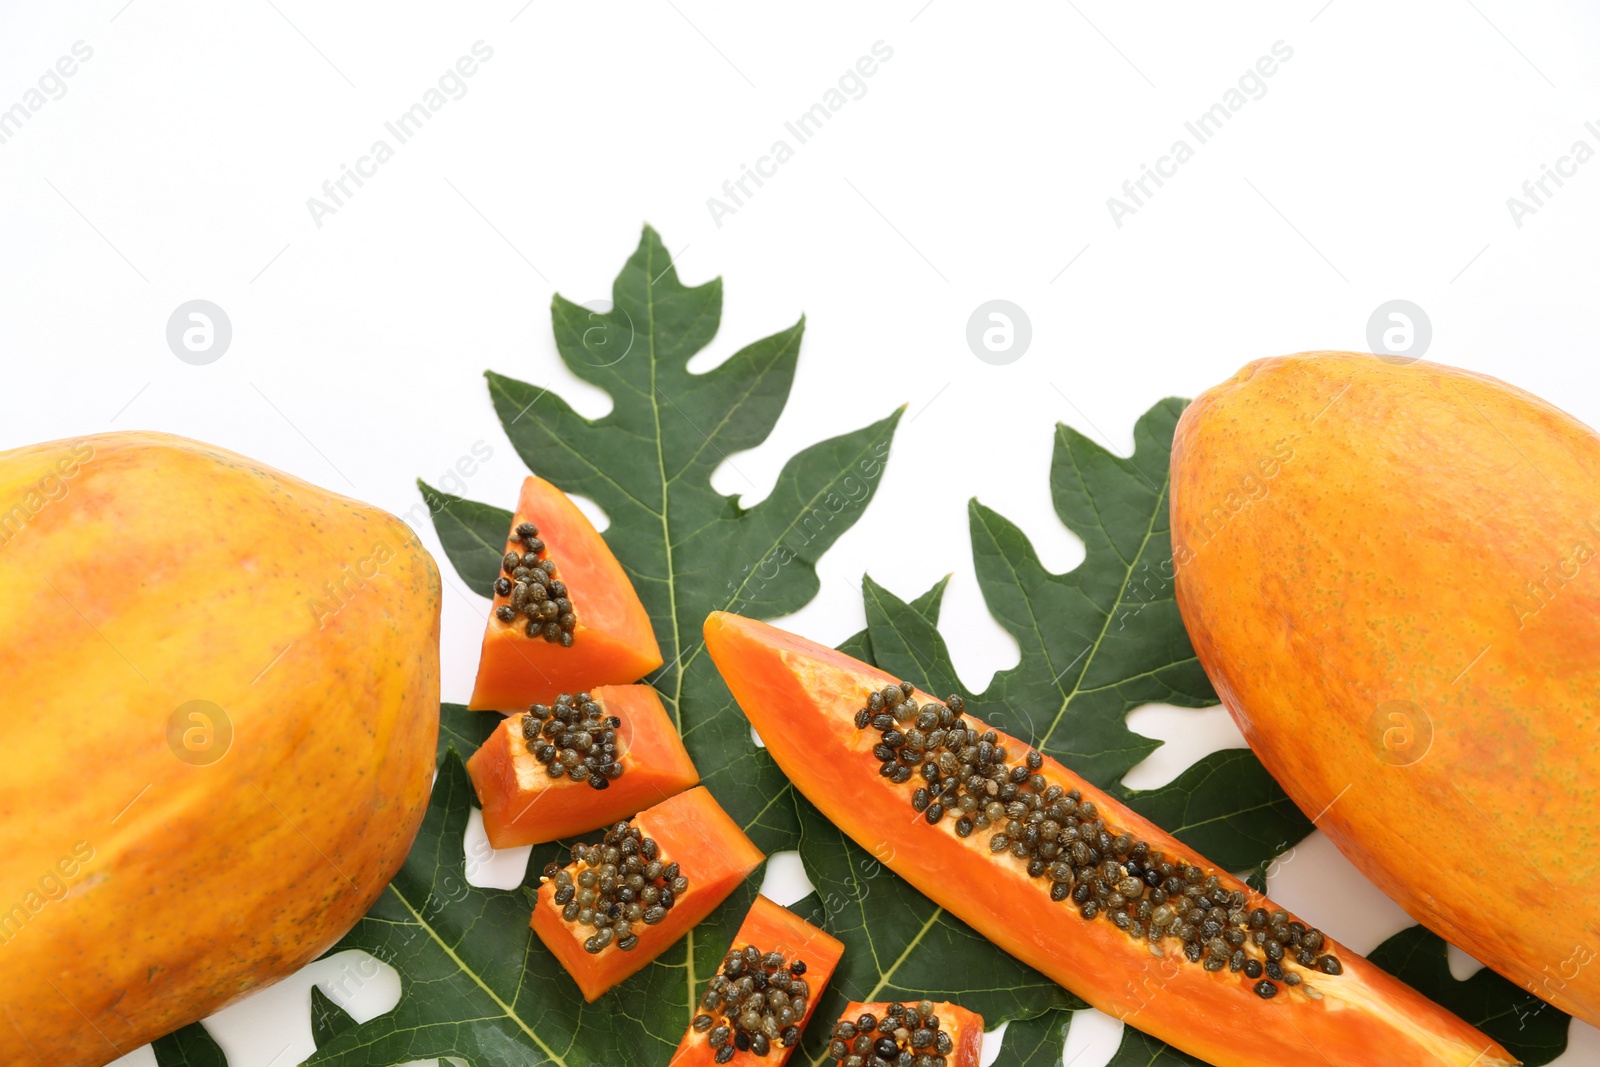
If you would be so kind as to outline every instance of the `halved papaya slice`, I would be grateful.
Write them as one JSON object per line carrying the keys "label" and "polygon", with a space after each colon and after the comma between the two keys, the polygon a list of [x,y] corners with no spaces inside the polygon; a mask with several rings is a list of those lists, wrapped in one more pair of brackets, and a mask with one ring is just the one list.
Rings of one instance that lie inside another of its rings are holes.
{"label": "halved papaya slice", "polygon": [[647,685],[602,686],[551,706],[535,705],[528,712],[508,717],[466,763],[481,805],[485,829],[492,847],[499,849],[549,842],[587,832],[627,817],[699,783],[699,775],[655,690]]}
{"label": "halved papaya slice", "polygon": [[708,982],[692,1019],[668,1067],[698,1067],[727,1063],[739,1056],[740,1062],[780,1067],[790,1057],[844,951],[840,941],[765,897],[758,895],[716,974]]}
{"label": "halved papaya slice", "polygon": [[719,905],[766,858],[719,805],[703,785],[680,793],[624,822],[613,824],[599,844],[574,844],[569,864],[549,863],[543,872],[530,925],[542,942],[556,956],[590,1002],[650,963]]}
{"label": "halved papaya slice", "polygon": [[646,611],[627,576],[596,529],[566,495],[546,480],[530,476],[525,480],[506,544],[484,640],[470,710],[516,711],[536,702],[552,702],[559,693],[634,682],[664,662]]}
{"label": "halved papaya slice", "polygon": [[1007,951],[1107,1013],[1218,1067],[1270,1067],[1291,1061],[1343,1067],[1505,1067],[1516,1062],[1494,1041],[1325,935],[1306,925],[1063,766],[967,714],[958,696],[940,702],[847,655],[754,620],[715,612],[704,625],[708,652],[770,753],[794,784],[827,817],[919,890]]}
{"label": "halved papaya slice", "polygon": [[946,1067],[980,1067],[984,1029],[982,1017],[952,1003],[923,1001],[919,1003],[850,1002],[833,1029],[828,1054],[839,1062],[835,1067],[880,1067],[898,1064],[902,1053],[925,1055]]}

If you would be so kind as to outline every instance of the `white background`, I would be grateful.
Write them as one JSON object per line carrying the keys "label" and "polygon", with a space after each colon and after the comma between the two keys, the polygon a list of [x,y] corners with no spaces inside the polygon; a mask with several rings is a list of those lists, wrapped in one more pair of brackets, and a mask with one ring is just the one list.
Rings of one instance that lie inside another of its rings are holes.
{"label": "white background", "polygon": [[[94,54],[0,149],[1,447],[114,429],[157,428],[213,441],[399,513],[415,505],[414,476],[435,483],[480,441],[493,451],[457,491],[508,507],[525,471],[495,422],[480,372],[487,367],[554,388],[592,416],[608,402],[559,367],[547,323],[552,290],[579,301],[603,297],[647,219],[663,233],[686,283],[726,277],[725,320],[705,365],[806,313],[809,324],[792,402],[769,441],[718,471],[718,488],[759,500],[795,449],[910,404],[877,502],[821,563],[822,595],[788,624],[831,643],[862,624],[857,584],[864,571],[909,597],[954,570],[943,626],[970,687],[1016,660],[1015,647],[984,613],[970,569],[964,507],[972,494],[1022,524],[1052,568],[1075,566],[1082,550],[1052,515],[1047,486],[1052,424],[1062,420],[1126,453],[1135,417],[1163,395],[1192,395],[1252,358],[1309,348],[1364,348],[1368,315],[1387,299],[1412,299],[1432,318],[1430,358],[1499,374],[1599,424],[1594,307],[1600,160],[1582,167],[1518,227],[1505,202],[1582,139],[1600,149],[1596,11],[1579,4],[1457,0],[1392,5],[1369,0],[1228,5],[903,2],[772,7],[669,0],[594,6],[519,0],[446,6],[253,0],[225,6],[145,0],[30,6],[0,8],[0,109],[11,106],[80,39]],[[1272,893],[1357,949],[1367,950],[1408,922],[1314,836],[1273,879]],[[480,39],[494,54],[422,130],[319,227],[305,203],[376,140]],[[1158,157],[1279,40],[1294,51],[1252,99],[1120,228],[1105,202]],[[735,212],[715,221],[706,201],[760,156],[878,40],[894,53],[832,119]],[[304,981],[272,991],[213,1026],[240,1067],[282,1067],[310,1050]],[[1240,742],[1222,714],[1143,709],[1133,727],[1173,742],[1135,772],[1137,785],[1159,784],[1211,748]],[[167,316],[194,297],[221,304],[234,326],[231,348],[208,367],[180,363],[164,341]],[[1032,347],[1010,366],[981,363],[964,340],[968,315],[991,298],[1013,300],[1032,318]],[[444,678],[447,699],[468,694],[484,609],[445,569]],[[1068,1055],[1076,1067],[1103,1063],[1116,1027],[1080,1027]],[[898,536],[891,513],[909,508],[949,538]],[[1600,1034],[1578,1025],[1565,1065],[1600,1059]]]}

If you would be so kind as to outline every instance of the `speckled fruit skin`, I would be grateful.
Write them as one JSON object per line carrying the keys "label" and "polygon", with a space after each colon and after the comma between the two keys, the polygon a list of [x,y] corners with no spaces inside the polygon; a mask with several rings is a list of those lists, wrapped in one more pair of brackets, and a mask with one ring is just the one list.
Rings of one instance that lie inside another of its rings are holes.
{"label": "speckled fruit skin", "polygon": [[1179,420],[1172,455],[1172,521],[1177,599],[1201,662],[1257,755],[1292,797],[1352,862],[1419,921],[1494,969],[1569,1013],[1600,1024],[1600,641],[1600,436],[1551,405],[1492,378],[1424,362],[1400,365],[1352,353],[1308,353],[1256,362],[1196,400]]}
{"label": "speckled fruit skin", "polygon": [[[12,1067],[98,1067],[296,970],[331,946],[370,906],[406,856],[428,801],[438,725],[439,574],[406,525],[376,508],[337,496],[219,448],[153,433],[119,433],[37,445],[0,454],[0,868],[0,1062]],[[224,719],[189,720],[169,725],[179,707],[196,699],[219,706],[233,735],[221,758]]]}

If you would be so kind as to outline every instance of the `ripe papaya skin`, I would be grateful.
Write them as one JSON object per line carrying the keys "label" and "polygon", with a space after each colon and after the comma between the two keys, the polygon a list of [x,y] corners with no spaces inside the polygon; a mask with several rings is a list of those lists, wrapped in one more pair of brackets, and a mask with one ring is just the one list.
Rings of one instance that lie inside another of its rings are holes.
{"label": "ripe papaya skin", "polygon": [[[811,991],[804,1015],[797,1023],[803,1034],[844,951],[844,945],[839,940],[762,895],[758,895],[724,957],[736,950],[754,944],[761,952],[778,951],[790,959],[800,958],[808,965],[804,977]],[[707,1033],[697,1033],[690,1023],[667,1067],[715,1067],[716,1050],[711,1047]],[[799,1047],[799,1042],[787,1048],[777,1046],[770,1048],[764,1057],[749,1052],[735,1053],[734,1062],[782,1067]]]}
{"label": "ripe papaya skin", "polygon": [[[949,1067],[980,1067],[984,1027],[982,1016],[949,1002],[933,1002],[942,1029],[951,1035],[954,1048],[946,1058]],[[863,1014],[869,1013],[880,1019],[884,1018],[893,1002],[851,1002],[835,1022],[855,1021]]]}
{"label": "ripe papaya skin", "polygon": [[1255,752],[1288,793],[1349,859],[1412,916],[1489,967],[1567,1012],[1600,1026],[1600,927],[1593,914],[1600,886],[1600,568],[1590,559],[1600,542],[1600,436],[1554,406],[1493,378],[1426,362],[1397,366],[1363,354],[1322,352],[1257,361],[1197,399],[1179,419],[1172,456],[1172,522],[1178,603],[1201,662]]}
{"label": "ripe papaya skin", "polygon": [[[0,721],[0,1061],[12,1067],[98,1067],[294,971],[327,950],[370,906],[407,855],[429,797],[438,722],[439,575],[409,528],[377,508],[335,495],[220,448],[158,433],[116,433],[0,453],[0,598],[0,687],[7,693]],[[208,721],[177,712],[192,699],[213,702]]]}
{"label": "ripe papaya skin", "polygon": [[[1469,1067],[1499,1067],[1517,1062],[1490,1039],[1343,946],[1328,942],[1343,965],[1342,976],[1315,976],[1267,1001],[1254,994],[1244,973],[1207,972],[1173,952],[1159,959],[1107,921],[1083,921],[1067,903],[1052,903],[1044,883],[1028,877],[1022,860],[990,853],[986,833],[959,839],[948,819],[936,827],[909,817],[909,784],[898,786],[879,776],[871,730],[857,730],[852,717],[871,691],[900,680],[825,646],[751,619],[718,612],[705,622],[706,649],[772,756],[794,785],[836,825],[912,885],[1010,953],[1112,1016],[1219,1067],[1272,1067],[1292,1061],[1343,1067]],[[1211,868],[1226,889],[1244,891],[1252,908],[1277,906],[1046,756],[1040,772],[1050,783],[1077,790],[1100,807],[1108,823],[1147,841],[1152,848]],[[996,730],[1009,752],[1025,752],[1028,747]],[[962,716],[972,728],[989,730],[970,709]],[[918,690],[917,701],[934,699]],[[1310,1000],[1307,987],[1323,995]]]}
{"label": "ripe papaya skin", "polygon": [[618,731],[619,760],[626,770],[604,790],[595,790],[585,782],[565,777],[553,780],[531,752],[521,733],[521,715],[508,717],[465,764],[478,794],[487,836],[496,850],[541,843],[575,836],[614,823],[697,784],[700,777],[655,690],[648,685],[600,686],[590,693],[608,714],[616,714],[624,723]]}
{"label": "ripe papaya skin", "polygon": [[582,944],[594,930],[564,921],[554,899],[554,881],[541,882],[529,926],[561,963],[589,1003],[646,966],[712,912],[766,859],[703,785],[694,787],[637,814],[631,823],[660,846],[662,863],[677,862],[690,885],[661,923],[635,928],[640,942],[628,952],[611,945],[596,954],[587,953]]}
{"label": "ripe papaya skin", "polygon": [[511,535],[521,522],[533,523],[557,567],[556,577],[568,585],[577,621],[572,648],[566,648],[525,634],[526,619],[504,623],[494,613],[510,599],[496,596],[491,604],[474,690],[468,706],[472,710],[521,711],[536,702],[551,703],[560,693],[635,682],[664,663],[648,615],[628,577],[599,532],[565,494],[545,480],[531,476],[525,480],[503,552],[521,550],[521,543]]}

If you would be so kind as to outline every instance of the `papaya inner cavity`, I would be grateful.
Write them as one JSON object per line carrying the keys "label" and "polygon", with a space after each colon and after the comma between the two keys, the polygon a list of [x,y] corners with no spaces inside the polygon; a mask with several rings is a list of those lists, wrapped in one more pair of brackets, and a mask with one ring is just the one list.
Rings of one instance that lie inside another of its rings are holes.
{"label": "papaya inner cavity", "polygon": [[553,705],[533,704],[521,718],[521,732],[528,751],[544,766],[549,777],[555,779],[564,777],[587,782],[593,789],[604,790],[625,771],[618,749],[618,732],[623,725],[620,717],[606,712],[586,691],[576,695],[560,694]]}
{"label": "papaya inner cavity", "polygon": [[690,885],[676,861],[664,862],[656,841],[628,823],[619,821],[607,831],[600,845],[573,844],[569,866],[552,862],[543,869],[541,881],[555,883],[553,899],[566,923],[595,930],[584,942],[585,951],[596,955],[612,945],[626,952],[638,946],[637,928],[661,923]]}
{"label": "papaya inner cavity", "polygon": [[538,537],[538,527],[528,521],[516,526],[513,533],[522,546],[523,552],[508,551],[501,560],[502,575],[495,582],[494,589],[497,596],[509,599],[494,611],[497,618],[508,625],[525,618],[525,634],[570,648],[573,644],[577,618],[567,585],[557,576],[557,565],[548,555],[545,542]]}
{"label": "papaya inner cavity", "polygon": [[909,804],[931,826],[947,825],[960,838],[988,832],[989,853],[998,861],[1025,862],[1028,875],[1048,884],[1052,901],[1071,902],[1081,920],[1106,919],[1133,939],[1145,941],[1153,955],[1164,956],[1170,947],[1209,972],[1243,973],[1257,995],[1269,1000],[1283,986],[1304,986],[1306,975],[1337,976],[1344,970],[1321,932],[1291,919],[1286,911],[1253,908],[1245,892],[1224,888],[1215,872],[1151,848],[1149,843],[1108,823],[1094,802],[1046,780],[1041,753],[1029,749],[1016,764],[996,731],[971,729],[962,718],[965,703],[959,695],[917,706],[912,685],[903,682],[870,693],[855,717],[856,727],[879,733],[872,751],[882,776],[909,789]]}
{"label": "papaya inner cavity", "polygon": [[709,982],[691,1026],[695,1033],[705,1033],[716,1063],[727,1063],[740,1051],[763,1057],[773,1050],[790,1048],[798,1041],[811,994],[804,960],[775,950],[764,951],[754,944],[732,949]]}
{"label": "papaya inner cavity", "polygon": [[945,1067],[947,1056],[954,1050],[954,1038],[943,1027],[932,1002],[923,1001],[917,1004],[889,1004],[881,1018],[870,1012],[865,1012],[855,1019],[843,1019],[836,1024],[830,1041],[829,1054],[846,1067],[881,1067],[903,1063],[926,1064],[932,1067]]}

